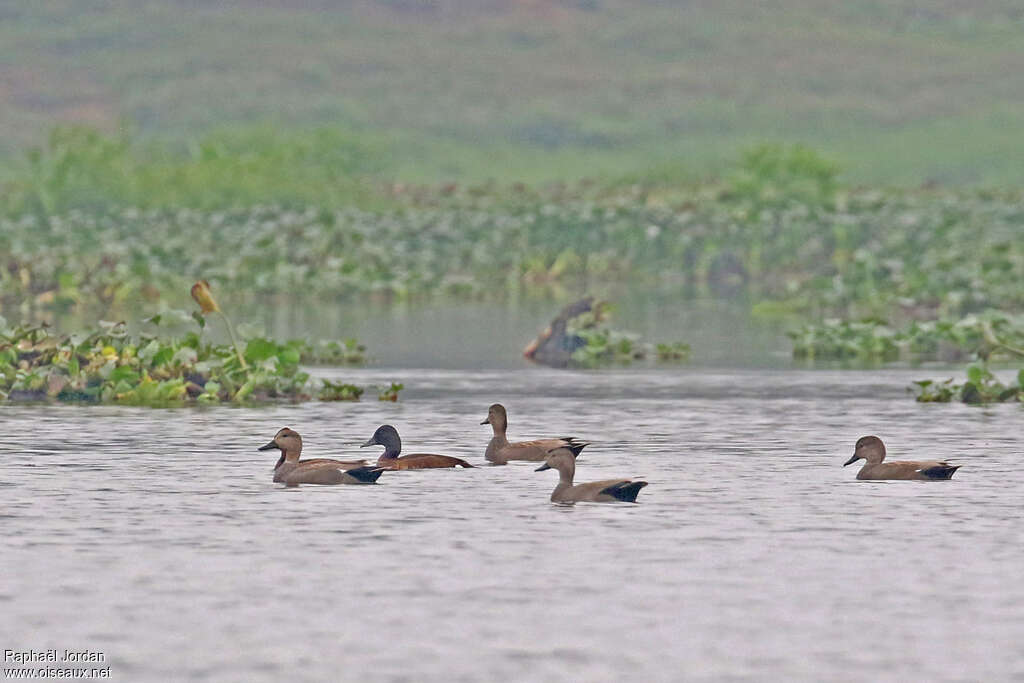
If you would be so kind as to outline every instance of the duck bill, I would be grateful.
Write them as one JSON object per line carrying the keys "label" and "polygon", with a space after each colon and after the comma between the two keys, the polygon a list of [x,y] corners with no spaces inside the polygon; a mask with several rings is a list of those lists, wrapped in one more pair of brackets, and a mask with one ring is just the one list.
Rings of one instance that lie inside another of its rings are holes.
{"label": "duck bill", "polygon": [[257,451],[265,451],[275,449],[279,449],[279,447],[273,440],[267,444],[258,448]]}
{"label": "duck bill", "polygon": [[481,425],[490,424],[490,418],[488,417],[480,423]]}
{"label": "duck bill", "polygon": [[360,448],[376,445],[377,445],[377,443],[371,436],[371,438],[362,444],[361,443]]}
{"label": "duck bill", "polygon": [[843,467],[847,466],[855,462],[861,458],[862,457],[855,454],[854,456],[853,456],[847,461],[843,464]]}
{"label": "duck bill", "polygon": [[551,469],[551,468],[550,464],[545,463],[539,467],[535,469],[535,472],[538,472],[546,470]]}

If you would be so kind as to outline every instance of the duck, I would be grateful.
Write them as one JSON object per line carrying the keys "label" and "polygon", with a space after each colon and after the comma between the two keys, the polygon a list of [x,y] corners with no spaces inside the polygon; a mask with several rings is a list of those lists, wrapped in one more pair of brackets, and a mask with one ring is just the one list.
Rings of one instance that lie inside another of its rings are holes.
{"label": "duck", "polygon": [[506,408],[497,402],[489,407],[487,418],[481,424],[490,424],[493,429],[493,436],[486,448],[485,459],[495,465],[504,465],[511,461],[544,461],[551,449],[566,447],[577,455],[588,443],[572,437],[562,437],[510,443],[505,436],[508,422]]}
{"label": "duck", "polygon": [[879,437],[871,435],[862,437],[856,442],[854,455],[844,463],[844,467],[862,459],[866,461],[856,476],[857,480],[917,480],[922,481],[949,480],[960,466],[952,465],[945,461],[901,461],[883,462],[886,455],[885,445]]}
{"label": "duck", "polygon": [[273,481],[291,486],[302,484],[373,484],[381,475],[381,470],[374,467],[368,467],[365,460],[351,461],[343,461],[323,458],[300,460],[302,448],[302,439],[298,432],[286,427],[279,430],[271,441],[256,450],[263,451],[277,449],[281,451],[281,455],[275,466]]}
{"label": "duck", "polygon": [[401,456],[401,440],[396,428],[390,425],[382,425],[375,430],[372,437],[360,446],[365,447],[376,445],[386,448],[377,461],[377,467],[381,469],[398,470],[424,469],[431,468],[452,468],[456,467],[473,468],[473,465],[462,459],[451,456],[432,454],[412,454]]}
{"label": "duck", "polygon": [[552,493],[550,500],[555,503],[595,502],[635,502],[640,490],[649,484],[645,481],[626,479],[612,479],[574,485],[575,461],[577,453],[570,447],[558,447],[549,451],[544,464],[537,468],[537,472],[555,468],[560,474],[559,482]]}

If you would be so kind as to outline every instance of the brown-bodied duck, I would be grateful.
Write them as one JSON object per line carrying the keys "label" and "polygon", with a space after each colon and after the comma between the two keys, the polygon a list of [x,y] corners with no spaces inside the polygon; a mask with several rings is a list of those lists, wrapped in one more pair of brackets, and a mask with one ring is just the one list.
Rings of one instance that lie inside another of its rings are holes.
{"label": "brown-bodied duck", "polygon": [[560,447],[552,450],[547,455],[545,463],[534,471],[556,469],[559,473],[559,482],[552,493],[550,500],[556,503],[597,502],[635,502],[640,490],[649,484],[645,481],[626,479],[613,479],[573,485],[576,454],[570,447]]}
{"label": "brown-bodied duck", "polygon": [[506,436],[508,422],[506,409],[500,404],[490,405],[487,418],[480,424],[490,424],[494,432],[485,452],[485,459],[495,465],[503,465],[511,461],[544,461],[549,451],[556,448],[565,447],[578,454],[588,443],[572,437],[559,437],[520,442],[509,442]]}
{"label": "brown-bodied duck", "polygon": [[437,468],[450,468],[457,467],[470,468],[475,467],[463,459],[451,456],[432,454],[417,454],[401,455],[401,439],[396,429],[390,425],[383,425],[378,427],[370,439],[363,443],[361,447],[366,447],[376,445],[383,446],[385,450],[377,460],[377,467],[393,470],[403,470]]}
{"label": "brown-bodied duck", "polygon": [[886,447],[878,436],[863,436],[856,442],[854,455],[843,466],[849,465],[862,458],[866,461],[857,475],[857,480],[916,480],[923,481],[951,479],[959,465],[952,465],[945,461],[901,461],[883,462],[886,455]]}
{"label": "brown-bodied duck", "polygon": [[301,460],[302,442],[301,436],[294,430],[286,427],[279,430],[272,441],[257,449],[261,451],[276,449],[281,450],[281,455],[275,466],[273,481],[284,483],[289,486],[301,484],[372,484],[381,476],[381,469],[366,466],[365,460],[351,461],[343,461],[321,458]]}

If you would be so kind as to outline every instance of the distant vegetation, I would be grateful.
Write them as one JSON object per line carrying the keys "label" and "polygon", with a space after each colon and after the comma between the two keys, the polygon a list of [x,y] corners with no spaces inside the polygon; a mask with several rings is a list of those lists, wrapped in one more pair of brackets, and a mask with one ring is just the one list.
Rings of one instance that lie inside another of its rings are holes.
{"label": "distant vegetation", "polygon": [[921,321],[912,321],[902,329],[893,329],[880,320],[853,321],[832,319],[820,324],[808,324],[790,333],[795,358],[814,360],[852,360],[882,362],[901,360],[927,361],[1000,360],[1024,359],[1024,316],[1014,316],[998,311],[987,311],[979,315],[970,314],[962,318]]}
{"label": "distant vegetation", "polygon": [[[56,131],[49,147],[32,157],[29,171],[6,184],[0,221],[0,305],[28,321],[47,311],[128,316],[142,305],[166,305],[197,279],[207,278],[220,290],[284,301],[351,298],[428,302],[442,299],[504,301],[525,297],[563,298],[566,292],[605,283],[676,291],[680,297],[745,298],[757,315],[788,316],[804,325],[792,333],[796,357],[884,362],[910,358],[978,359],[983,369],[978,382],[919,385],[921,401],[1015,399],[1021,394],[999,384],[984,365],[989,357],[1013,357],[1024,344],[1019,312],[1024,306],[1024,203],[1020,193],[945,189],[890,190],[848,187],[840,181],[838,166],[805,146],[764,145],[751,148],[712,182],[680,183],[664,179],[540,184],[404,184],[374,178],[372,146],[362,141],[335,139],[324,147],[297,142],[291,149],[210,138],[195,154],[154,162],[155,155],[138,155],[131,142],[81,128]],[[586,366],[623,361],[651,351],[629,336],[594,323],[576,330],[586,341],[573,362]],[[273,348],[275,356],[336,363],[360,362],[364,350],[352,339]],[[172,375],[150,388],[151,368],[134,367],[109,388],[95,377],[78,380],[91,390],[133,402],[125,383],[173,394],[190,384]],[[48,378],[12,357],[6,391],[51,392]],[[267,396],[301,395],[309,387],[298,372],[255,381]],[[228,375],[210,379],[217,390],[187,397],[226,400],[249,394]],[[327,381],[316,391],[322,400],[358,399],[362,388]],[[687,346],[660,345],[658,359],[686,359]],[[174,353],[197,342],[169,340]]]}
{"label": "distant vegetation", "polygon": [[[50,0],[0,8],[0,307],[24,325],[2,326],[3,393],[135,402],[313,395],[329,401],[358,398],[363,389],[339,382],[308,383],[297,363],[361,363],[365,350],[354,340],[249,343],[244,353],[192,336],[133,338],[120,328],[98,328],[67,338],[32,323],[58,312],[126,318],[176,299],[198,278],[243,298],[399,301],[556,299],[603,284],[638,286],[693,296],[746,300],[757,315],[789,317],[797,358],[879,362],[933,358],[973,360],[965,384],[920,382],[918,400],[1020,400],[1019,385],[1002,385],[986,364],[990,358],[1018,358],[1024,302],[1024,111],[1018,97],[1024,89],[1024,11],[1016,1],[857,3],[675,3],[615,0],[356,0],[352,2],[118,3]],[[636,356],[636,340],[595,324],[580,330],[587,343],[576,360],[584,365]],[[243,371],[250,351],[277,368],[264,378]],[[690,350],[683,343],[658,346],[659,359],[684,360]],[[395,384],[378,395],[393,401],[401,387]],[[210,361],[209,374],[187,366]]]}
{"label": "distant vegetation", "polygon": [[[850,180],[859,183],[1017,185],[1024,183],[1024,113],[1019,94],[1024,91],[1024,11],[1019,0],[845,2],[665,2],[661,0],[327,0],[110,2],[91,0],[4,2],[0,8],[0,108],[0,179],[30,145],[43,145],[53,124],[82,122],[109,132],[127,130],[158,146],[153,159],[202,158],[212,172],[222,151],[199,140],[247,138],[259,164],[320,135],[373,147],[372,168],[403,182],[534,182],[587,176],[698,179],[719,173],[739,150],[762,140],[805,142],[842,162]],[[188,173],[182,182],[234,192],[221,177]],[[239,201],[259,188],[236,176]],[[306,177],[300,172],[291,189],[301,195]],[[262,126],[263,143],[252,140],[253,125]]]}
{"label": "distant vegetation", "polygon": [[[1024,204],[1019,194],[976,191],[850,189],[839,183],[837,167],[806,147],[753,147],[715,183],[681,185],[667,182],[419,186],[347,181],[308,204],[290,181],[291,166],[268,162],[215,172],[223,158],[194,159],[181,174],[207,180],[180,184],[152,169],[134,167],[118,176],[125,152],[114,142],[82,132],[69,136],[58,160],[40,160],[40,174],[22,178],[8,199],[8,217],[0,220],[0,302],[24,310],[122,307],[126,302],[159,301],[169,292],[183,292],[194,279],[207,278],[224,291],[258,294],[425,300],[447,297],[499,300],[522,295],[558,296],[565,287],[581,283],[615,282],[673,288],[684,294],[750,298],[759,313],[794,312],[811,321],[824,317],[926,320],[992,309],[1019,310],[1024,303]],[[217,192],[235,183],[239,193]],[[233,209],[243,195],[250,203]]]}

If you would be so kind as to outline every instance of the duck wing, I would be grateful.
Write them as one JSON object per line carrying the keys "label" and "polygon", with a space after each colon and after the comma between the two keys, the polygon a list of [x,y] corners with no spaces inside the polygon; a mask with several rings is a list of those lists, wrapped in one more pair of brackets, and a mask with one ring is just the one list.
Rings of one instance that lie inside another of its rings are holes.
{"label": "duck wing", "polygon": [[396,469],[400,470],[409,469],[450,468],[458,467],[469,468],[475,467],[473,465],[462,459],[451,456],[432,454],[412,454],[400,457],[391,465],[383,465],[389,469]]}
{"label": "duck wing", "polygon": [[568,448],[577,456],[588,444],[573,437],[565,438],[551,438],[511,443],[501,449],[500,453],[506,460],[542,461],[546,459],[548,452],[557,448]]}
{"label": "duck wing", "polygon": [[283,481],[288,485],[301,484],[351,484],[374,483],[380,476],[381,472],[379,468],[362,466],[356,467],[348,467],[349,463],[327,459],[313,459],[306,462],[301,462],[284,477]]}
{"label": "duck wing", "polygon": [[300,466],[310,465],[314,464],[319,465],[330,465],[344,470],[348,470],[366,466],[368,465],[365,459],[346,461],[323,458],[313,458],[315,459],[300,460],[298,464]]}
{"label": "duck wing", "polygon": [[631,502],[635,501],[636,495],[642,487],[647,485],[647,482],[635,482],[629,479],[612,479],[574,485],[571,490],[567,493],[566,498],[579,502],[610,502],[619,500]]}
{"label": "duck wing", "polygon": [[936,462],[922,462],[918,464],[917,472],[929,479],[947,480],[951,479],[956,470],[959,469],[960,465],[952,465],[945,461],[940,461]]}
{"label": "duck wing", "polygon": [[649,484],[645,481],[632,481],[628,480],[623,482],[619,482],[602,490],[601,493],[605,495],[609,495],[618,500],[626,502],[635,502],[639,492],[643,488]]}

